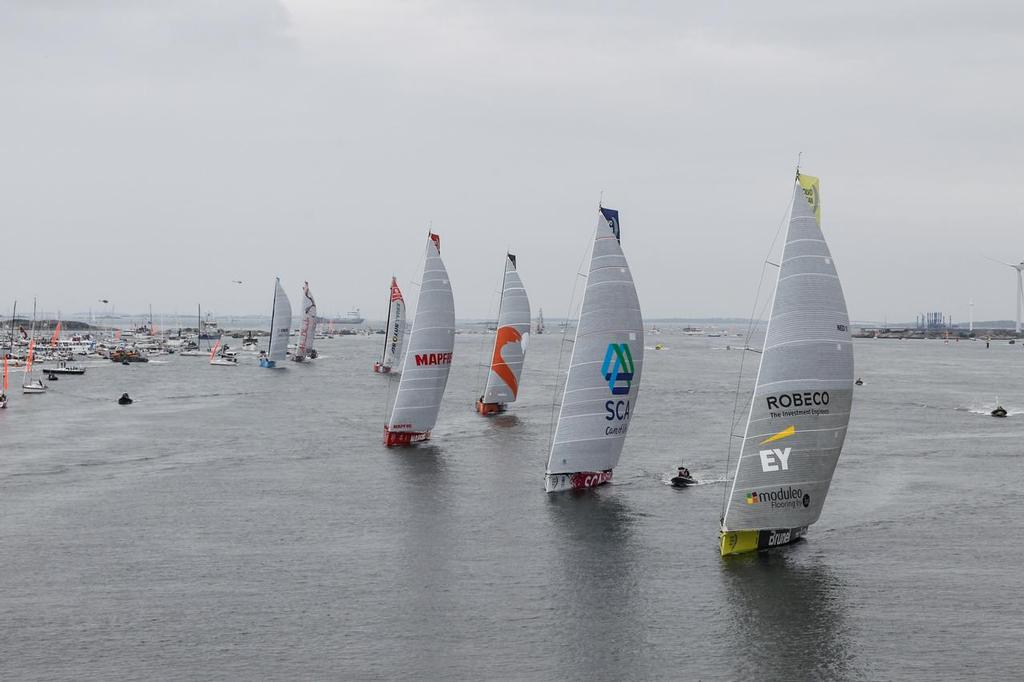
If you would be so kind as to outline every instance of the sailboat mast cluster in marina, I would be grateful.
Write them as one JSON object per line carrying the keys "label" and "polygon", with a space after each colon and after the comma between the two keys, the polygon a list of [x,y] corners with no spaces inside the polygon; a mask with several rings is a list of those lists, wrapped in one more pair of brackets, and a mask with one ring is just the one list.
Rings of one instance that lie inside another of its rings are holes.
{"label": "sailboat mast cluster in marina", "polygon": [[818,178],[798,174],[793,194],[791,215],[747,423],[730,492],[726,500],[720,536],[721,555],[747,552],[792,542],[805,534],[808,526],[818,520],[845,440],[850,415],[854,381],[853,350],[845,299],[832,257],[820,226],[820,199]]}
{"label": "sailboat mast cluster in marina", "polygon": [[516,257],[510,253],[506,254],[501,297],[494,345],[483,395],[476,401],[476,409],[480,414],[487,415],[503,412],[507,404],[516,401],[531,328],[529,299],[517,270]]}

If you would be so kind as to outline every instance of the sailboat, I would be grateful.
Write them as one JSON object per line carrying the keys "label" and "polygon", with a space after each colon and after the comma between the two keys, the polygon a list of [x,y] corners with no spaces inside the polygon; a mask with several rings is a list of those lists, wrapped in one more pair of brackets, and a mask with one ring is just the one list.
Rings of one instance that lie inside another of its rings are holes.
{"label": "sailboat", "polygon": [[798,174],[794,189],[790,221],[779,269],[772,308],[739,458],[721,524],[720,549],[722,556],[748,552],[793,542],[803,536],[820,515],[847,432],[852,400],[854,375],[853,354],[848,315],[840,280],[820,226],[819,178]]}
{"label": "sailboat", "polygon": [[618,463],[639,392],[644,350],[643,322],[638,298],[630,270],[620,245],[619,211],[600,207],[589,271],[560,409],[545,476],[545,488],[547,492],[594,487],[611,481],[613,469]]}
{"label": "sailboat", "polygon": [[483,395],[476,401],[476,409],[482,416],[503,412],[507,404],[516,400],[531,327],[530,308],[529,300],[517,270],[515,254],[506,253],[501,299],[499,305],[498,322],[490,367]]}
{"label": "sailboat", "polygon": [[405,354],[401,378],[391,416],[384,428],[384,441],[387,446],[405,445],[428,440],[435,425],[449,374],[453,355],[455,326],[454,302],[448,274],[440,255],[440,236],[430,232],[427,241],[422,282],[408,348]]}
{"label": "sailboat", "polygon": [[303,293],[303,317],[298,346],[291,359],[297,362],[315,359],[318,353],[314,348],[314,342],[316,333],[317,315],[316,305],[308,286],[308,282],[304,282]]}
{"label": "sailboat", "polygon": [[197,304],[197,331],[195,344],[193,345],[191,340],[187,341],[185,348],[178,353],[180,356],[193,357],[199,357],[206,355],[200,347],[200,341],[202,337],[202,321],[201,304]]}
{"label": "sailboat", "polygon": [[23,394],[36,394],[45,392],[46,388],[41,379],[31,379],[34,355],[36,342],[34,338],[30,338],[23,382]]}
{"label": "sailboat", "polygon": [[9,361],[7,357],[3,357],[2,362],[3,363],[2,392],[0,392],[0,409],[5,409],[7,406],[7,392],[9,389]]}
{"label": "sailboat", "polygon": [[394,275],[391,282],[389,298],[388,316],[385,328],[385,339],[381,359],[375,362],[373,368],[375,373],[390,373],[393,367],[400,358],[405,328],[405,306],[403,297]]}
{"label": "sailboat", "polygon": [[41,379],[31,379],[36,341],[35,336],[36,304],[34,299],[33,310],[33,315],[29,339],[29,343],[23,381],[23,394],[36,394],[45,392],[46,388]]}
{"label": "sailboat", "polygon": [[272,311],[269,346],[266,354],[261,354],[259,361],[260,366],[266,368],[275,368],[278,362],[286,360],[288,341],[292,318],[292,312],[291,305],[286,293],[280,283],[280,279],[276,277]]}
{"label": "sailboat", "polygon": [[542,307],[538,312],[538,317],[536,321],[536,329],[535,333],[538,335],[544,334],[545,330],[544,320]]}
{"label": "sailboat", "polygon": [[209,364],[217,366],[237,366],[237,358],[234,356],[225,354],[221,347],[221,341],[219,338],[211,348],[209,355]]}

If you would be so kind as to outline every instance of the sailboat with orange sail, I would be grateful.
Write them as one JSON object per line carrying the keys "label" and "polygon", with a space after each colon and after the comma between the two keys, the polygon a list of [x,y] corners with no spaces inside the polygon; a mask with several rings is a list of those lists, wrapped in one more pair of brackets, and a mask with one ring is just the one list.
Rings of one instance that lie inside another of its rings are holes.
{"label": "sailboat with orange sail", "polygon": [[531,317],[529,299],[517,270],[516,255],[506,253],[501,299],[499,305],[498,321],[490,366],[484,391],[476,403],[476,411],[485,416],[504,412],[507,404],[517,399],[522,371],[531,328]]}

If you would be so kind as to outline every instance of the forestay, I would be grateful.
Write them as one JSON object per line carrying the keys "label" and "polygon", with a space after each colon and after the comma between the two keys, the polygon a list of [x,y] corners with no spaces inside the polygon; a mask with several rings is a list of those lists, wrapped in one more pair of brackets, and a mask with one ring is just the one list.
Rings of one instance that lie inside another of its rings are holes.
{"label": "forestay", "polygon": [[644,338],[641,311],[632,276],[619,242],[618,211],[601,208],[589,269],[589,273],[575,338],[563,397],[547,468],[546,488],[550,491],[570,487],[586,487],[609,479],[605,478],[565,482],[566,477],[554,477],[550,475],[595,472],[610,472],[618,463],[632,415],[635,411],[642,371]]}
{"label": "forestay", "polygon": [[853,352],[847,310],[840,281],[816,215],[820,211],[817,179],[803,175],[794,189],[792,212],[741,453],[723,521],[723,530],[795,529],[796,535],[784,534],[780,541],[789,541],[819,518],[848,429],[854,377]]}
{"label": "forestay", "polygon": [[484,403],[510,403],[516,400],[531,327],[531,317],[529,299],[517,270],[516,257],[512,254],[507,254],[495,341],[484,394]]}

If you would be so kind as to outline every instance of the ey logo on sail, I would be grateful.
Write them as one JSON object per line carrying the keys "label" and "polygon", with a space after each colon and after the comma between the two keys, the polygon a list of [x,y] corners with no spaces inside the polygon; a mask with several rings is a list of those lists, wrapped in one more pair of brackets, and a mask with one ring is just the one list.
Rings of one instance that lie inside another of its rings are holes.
{"label": "ey logo on sail", "polygon": [[[759,451],[762,469],[765,472],[773,472],[781,470],[788,470],[788,462],[791,452],[791,448],[787,447],[782,449],[777,448],[763,449]],[[790,437],[796,433],[795,426],[790,426],[782,431],[771,436],[762,441],[758,445],[766,445]]]}
{"label": "ey logo on sail", "polygon": [[629,345],[625,343],[621,344],[610,343],[607,348],[602,367],[601,372],[608,384],[612,395],[629,395],[634,372],[634,364]]}

